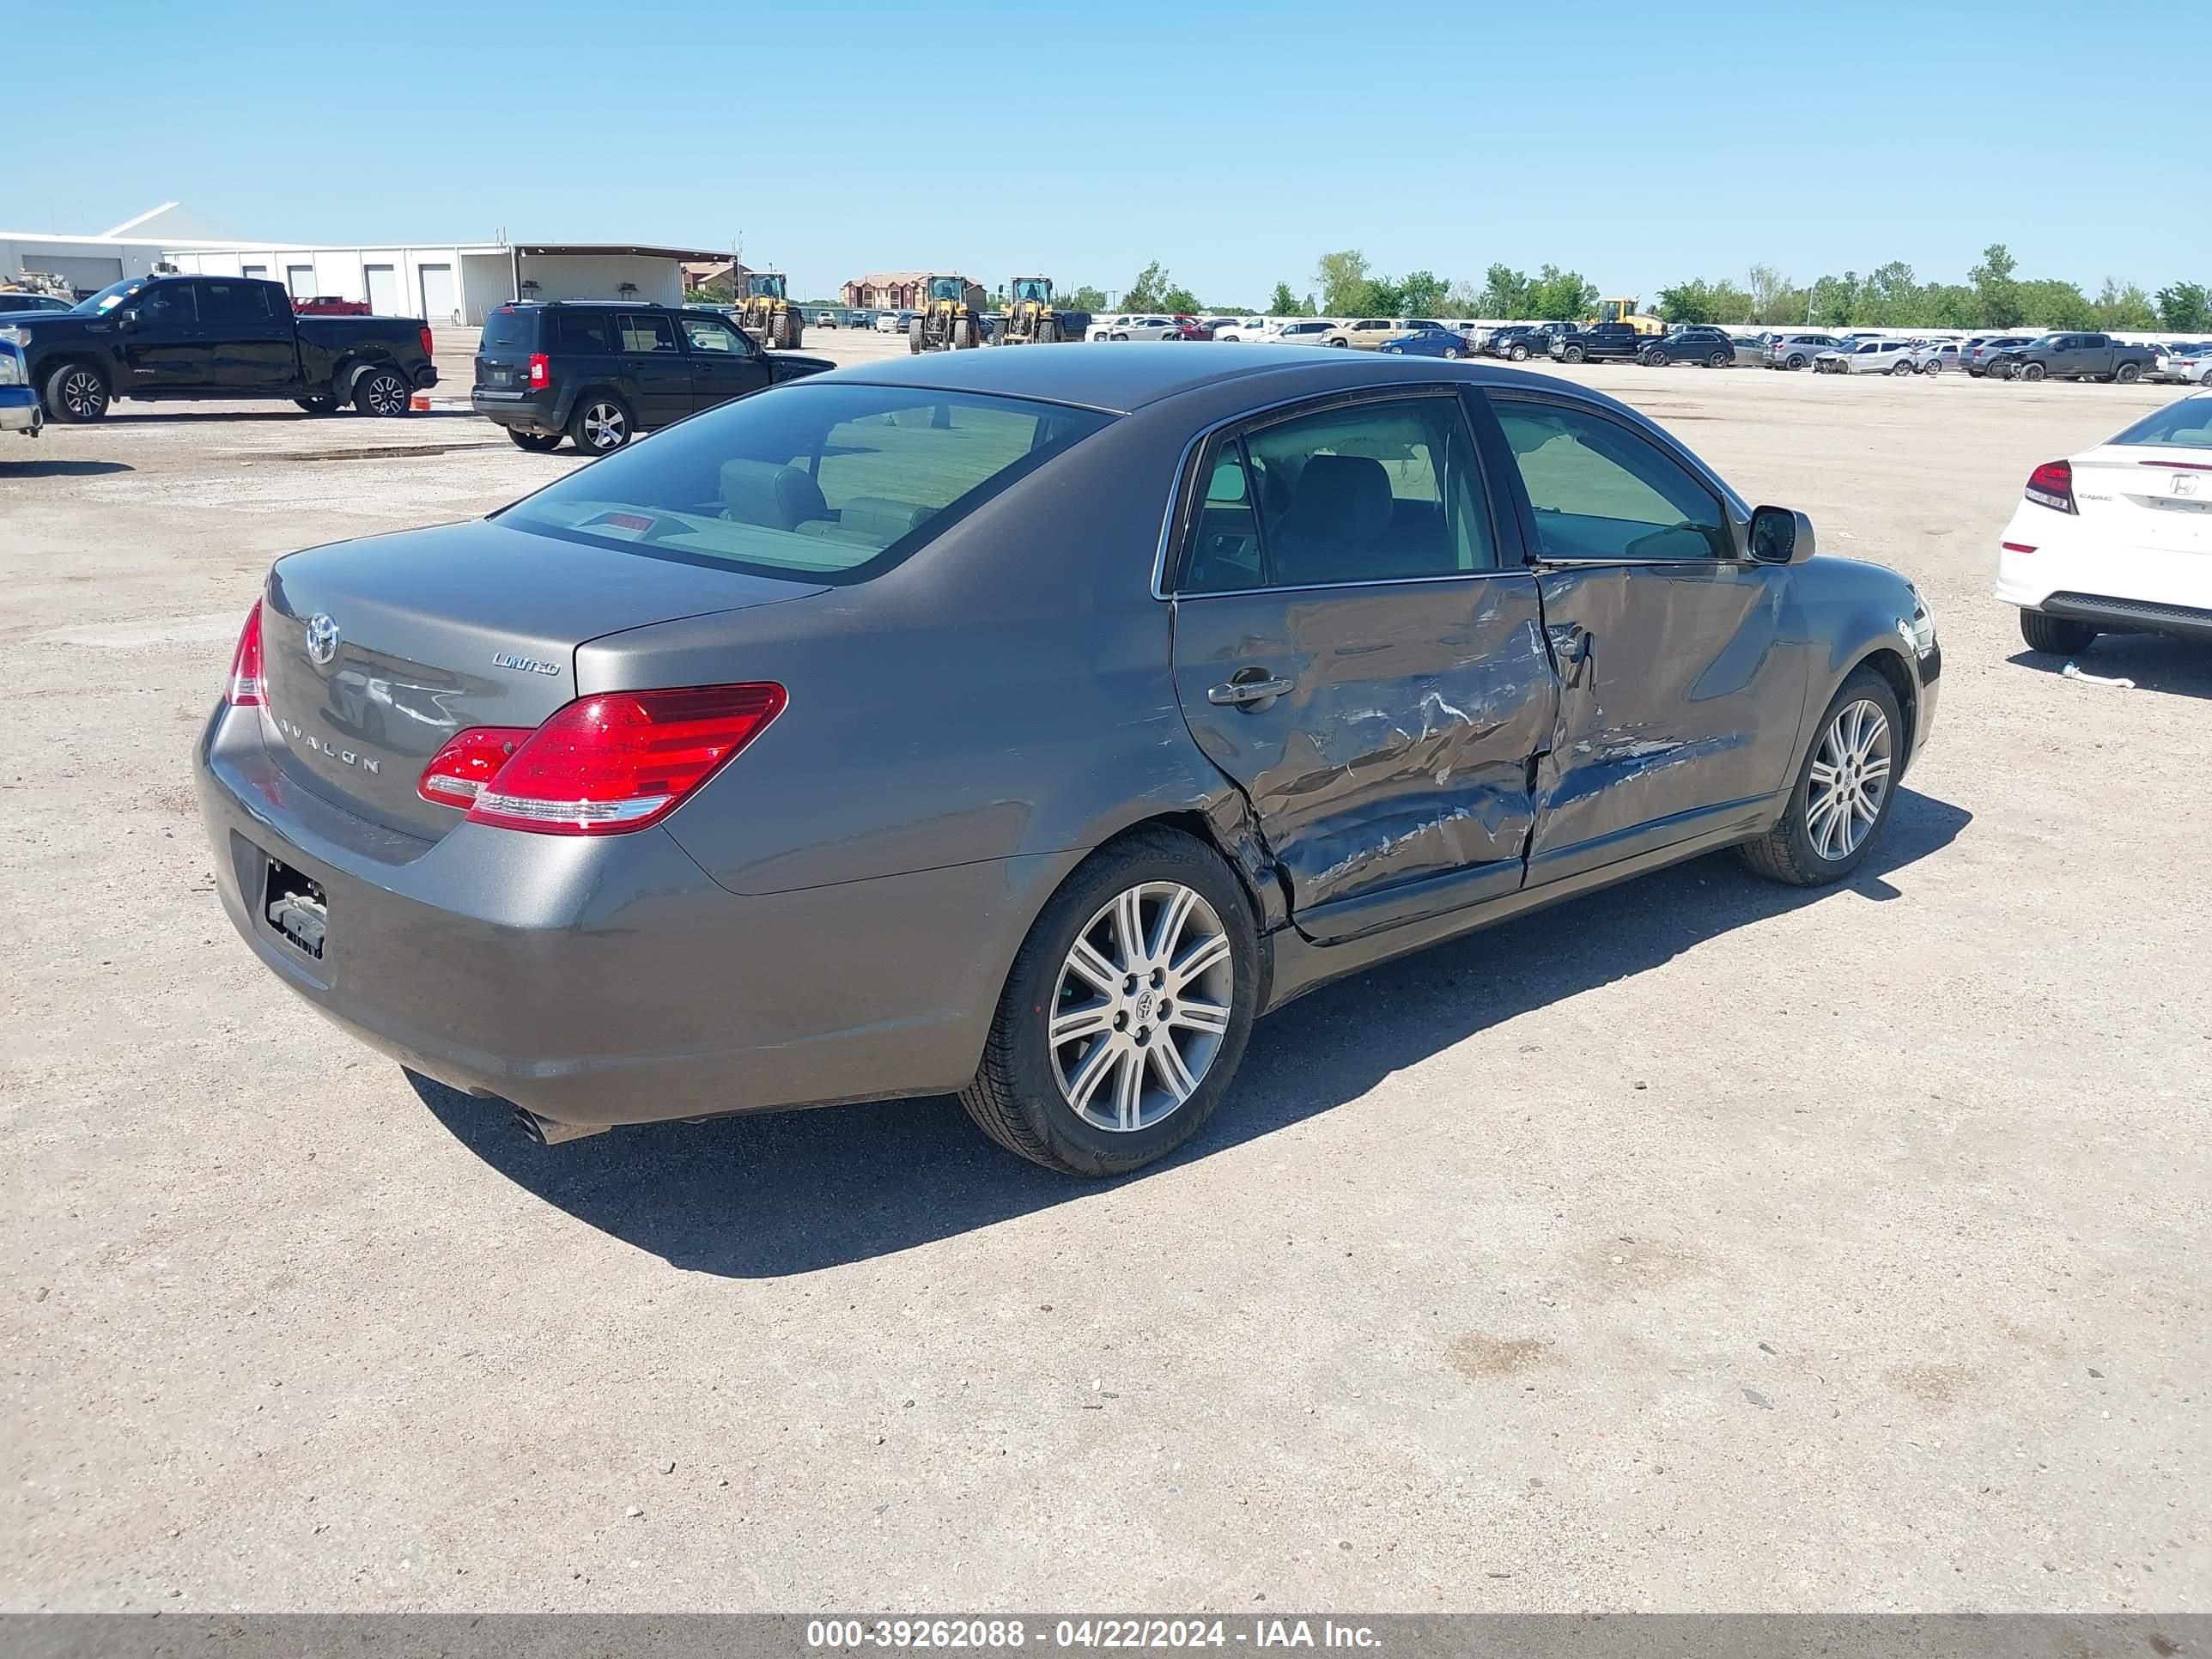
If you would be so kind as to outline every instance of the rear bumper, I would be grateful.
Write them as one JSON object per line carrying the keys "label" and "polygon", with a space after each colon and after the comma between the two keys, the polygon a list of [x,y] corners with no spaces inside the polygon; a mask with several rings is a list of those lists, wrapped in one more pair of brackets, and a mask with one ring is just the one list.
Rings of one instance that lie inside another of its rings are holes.
{"label": "rear bumper", "polygon": [[539,434],[554,434],[564,429],[552,393],[488,391],[479,388],[472,390],[471,404],[473,411],[509,428]]}
{"label": "rear bumper", "polygon": [[[776,894],[739,896],[717,885],[662,828],[604,839],[529,836],[463,823],[434,843],[382,830],[302,789],[277,769],[265,746],[260,711],[217,708],[195,753],[195,783],[224,911],[252,951],[296,994],[356,1036],[411,1068],[466,1092],[507,1099],[556,1122],[586,1127],[951,1091],[972,1078],[1007,967],[1030,918],[1074,858],[1018,858]],[[319,885],[329,909],[325,957],[315,960],[291,943],[262,915],[271,857]]]}
{"label": "rear bumper", "polygon": [[2079,519],[2024,502],[2002,534],[1994,593],[2000,601],[2091,623],[2114,631],[2155,631],[2206,638],[2212,613],[2212,552],[2121,545],[2084,532]]}

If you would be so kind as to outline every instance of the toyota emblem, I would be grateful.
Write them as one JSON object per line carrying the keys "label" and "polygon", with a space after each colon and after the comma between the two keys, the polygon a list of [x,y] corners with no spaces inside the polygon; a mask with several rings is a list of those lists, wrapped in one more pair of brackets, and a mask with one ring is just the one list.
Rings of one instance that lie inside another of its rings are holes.
{"label": "toyota emblem", "polygon": [[306,645],[310,661],[319,666],[328,665],[335,657],[341,636],[338,626],[328,614],[318,613],[307,620],[306,626]]}

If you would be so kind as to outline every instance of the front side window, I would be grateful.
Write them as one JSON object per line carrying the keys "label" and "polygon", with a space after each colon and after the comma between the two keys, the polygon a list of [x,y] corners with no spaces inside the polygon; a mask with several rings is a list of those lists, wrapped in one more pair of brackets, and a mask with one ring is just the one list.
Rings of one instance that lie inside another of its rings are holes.
{"label": "front side window", "polygon": [[669,318],[659,313],[621,313],[617,321],[621,351],[630,355],[674,354],[679,350]]}
{"label": "front side window", "polygon": [[680,319],[690,349],[695,352],[725,355],[747,356],[750,354],[735,330],[718,319],[687,313]]}
{"label": "front side window", "polygon": [[1534,513],[1540,556],[1548,560],[1683,561],[1733,557],[1735,546],[1722,503],[1701,481],[1648,439],[1597,413],[1553,405],[1497,398],[1493,405]]}
{"label": "front side window", "polygon": [[1215,452],[1200,512],[1185,592],[1219,592],[1256,586],[1298,587],[1467,574],[1498,568],[1486,501],[1462,419],[1454,399],[1419,398],[1349,405],[1277,422],[1247,432],[1239,443]]}
{"label": "front side window", "polygon": [[830,582],[861,580],[915,550],[975,507],[1107,423],[1112,417],[1058,404],[919,388],[799,383],[769,395],[729,403],[658,434],[650,443],[621,450],[494,515],[495,522],[516,530],[703,566]]}
{"label": "front side window", "polygon": [[195,324],[198,319],[191,283],[179,282],[153,285],[139,292],[131,307],[141,326],[164,326]]}

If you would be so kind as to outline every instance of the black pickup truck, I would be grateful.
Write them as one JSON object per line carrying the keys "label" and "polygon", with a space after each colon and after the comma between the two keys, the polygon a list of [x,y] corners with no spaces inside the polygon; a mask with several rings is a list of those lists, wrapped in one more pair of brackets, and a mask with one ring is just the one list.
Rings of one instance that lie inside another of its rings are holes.
{"label": "black pickup truck", "polygon": [[1556,335],[1550,344],[1550,356],[1557,361],[1569,362],[1636,360],[1654,337],[1640,334],[1632,325],[1622,322],[1600,322]]}
{"label": "black pickup truck", "polygon": [[2134,383],[2151,369],[2155,357],[2150,347],[2125,344],[2101,333],[2053,332],[2023,345],[1996,352],[1988,358],[1986,374],[1999,380],[2039,380],[2044,379],[2091,380]]}
{"label": "black pickup truck", "polygon": [[285,289],[258,279],[196,276],[131,279],[112,285],[68,312],[12,313],[5,321],[21,343],[47,416],[58,423],[98,421],[115,399],[289,399],[311,413],[329,413],[349,403],[364,414],[391,417],[409,413],[412,393],[436,385],[430,331],[420,319],[349,316],[295,317]]}

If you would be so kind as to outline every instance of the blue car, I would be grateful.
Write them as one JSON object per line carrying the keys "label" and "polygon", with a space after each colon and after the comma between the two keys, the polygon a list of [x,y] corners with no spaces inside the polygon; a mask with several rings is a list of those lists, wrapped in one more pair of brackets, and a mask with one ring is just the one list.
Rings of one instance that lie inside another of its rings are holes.
{"label": "blue car", "polygon": [[1386,342],[1379,349],[1384,354],[1421,356],[1458,361],[1477,356],[1475,348],[1464,335],[1456,331],[1442,327],[1425,327]]}
{"label": "blue car", "polygon": [[29,384],[26,360],[14,331],[0,328],[0,431],[16,431],[28,436],[37,436],[43,423],[43,412],[33,387]]}

